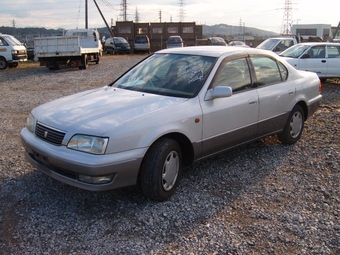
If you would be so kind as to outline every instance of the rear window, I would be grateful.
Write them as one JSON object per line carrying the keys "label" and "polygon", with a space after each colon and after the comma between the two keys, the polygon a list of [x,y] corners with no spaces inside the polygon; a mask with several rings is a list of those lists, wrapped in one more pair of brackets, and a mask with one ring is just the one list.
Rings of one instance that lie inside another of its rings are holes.
{"label": "rear window", "polygon": [[177,43],[181,43],[182,42],[180,38],[178,37],[173,37],[175,38],[170,38],[168,39],[168,43],[173,43],[171,44]]}
{"label": "rear window", "polygon": [[148,43],[147,38],[145,37],[136,37],[135,42],[138,43]]}

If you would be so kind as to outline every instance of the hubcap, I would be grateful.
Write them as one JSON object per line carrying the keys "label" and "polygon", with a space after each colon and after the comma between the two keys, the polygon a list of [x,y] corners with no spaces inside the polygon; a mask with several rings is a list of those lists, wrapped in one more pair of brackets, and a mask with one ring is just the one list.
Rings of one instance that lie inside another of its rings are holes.
{"label": "hubcap", "polygon": [[5,67],[5,62],[2,60],[0,60],[0,69],[4,69]]}
{"label": "hubcap", "polygon": [[168,191],[172,189],[176,181],[178,175],[179,167],[179,157],[177,152],[175,151],[171,151],[168,155],[164,163],[162,175],[162,183],[164,190]]}
{"label": "hubcap", "polygon": [[299,135],[300,134],[303,122],[301,113],[299,112],[295,112],[292,117],[291,119],[290,126],[290,134],[292,138],[297,138]]}

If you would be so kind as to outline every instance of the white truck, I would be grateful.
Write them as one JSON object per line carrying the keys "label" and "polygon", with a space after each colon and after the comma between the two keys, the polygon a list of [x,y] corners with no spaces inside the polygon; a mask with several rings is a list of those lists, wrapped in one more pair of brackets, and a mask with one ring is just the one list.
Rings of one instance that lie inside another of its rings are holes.
{"label": "white truck", "polygon": [[86,69],[90,62],[95,62],[97,65],[102,55],[102,46],[98,31],[94,29],[74,29],[66,31],[65,36],[43,37],[34,38],[34,60],[40,62],[40,66],[45,66],[51,70],[57,70],[62,66],[71,67],[69,66],[77,67],[80,69]]}
{"label": "white truck", "polygon": [[12,35],[4,34],[0,33],[0,70],[5,69],[8,67],[10,68],[17,67],[19,62],[23,61],[27,61],[27,51],[25,46],[18,40],[13,36]]}
{"label": "white truck", "polygon": [[276,37],[274,38],[269,38],[264,41],[255,48],[269,50],[274,52],[278,54],[285,50],[286,49],[300,42],[294,37]]}

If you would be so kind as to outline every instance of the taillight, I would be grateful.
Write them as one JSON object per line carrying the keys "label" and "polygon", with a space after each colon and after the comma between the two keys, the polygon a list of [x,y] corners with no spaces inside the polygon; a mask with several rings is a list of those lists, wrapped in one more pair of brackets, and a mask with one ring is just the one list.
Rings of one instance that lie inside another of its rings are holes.
{"label": "taillight", "polygon": [[319,86],[319,92],[321,95],[322,89],[322,83],[320,79]]}

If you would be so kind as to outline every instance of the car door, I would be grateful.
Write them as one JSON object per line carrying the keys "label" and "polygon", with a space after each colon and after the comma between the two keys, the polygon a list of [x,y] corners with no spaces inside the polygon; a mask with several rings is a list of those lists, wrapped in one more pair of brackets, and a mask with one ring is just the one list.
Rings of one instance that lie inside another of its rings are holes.
{"label": "car door", "polygon": [[254,68],[257,80],[257,91],[259,98],[259,108],[258,131],[258,135],[262,136],[274,133],[284,127],[289,113],[290,112],[292,103],[295,98],[296,84],[286,82],[288,76],[288,72],[285,66],[276,60],[266,56],[257,55],[255,56],[250,56],[250,59]]}
{"label": "car door", "polygon": [[230,97],[218,98],[203,101],[201,105],[203,114],[203,134],[202,132],[203,141],[202,145],[203,157],[247,141],[255,136],[257,131],[257,124],[259,108],[257,90],[252,88],[251,78],[246,58],[241,57],[236,59],[224,59],[220,65],[211,83],[210,89],[214,89],[218,86],[230,86],[234,92]]}
{"label": "car door", "polygon": [[327,56],[326,60],[327,62],[327,77],[340,77],[340,45],[327,45],[326,49]]}
{"label": "car door", "polygon": [[309,56],[309,58],[302,58],[302,57],[307,54],[301,54],[303,55],[299,58],[298,63],[299,70],[311,71],[317,73],[319,77],[326,77],[327,75],[327,65],[328,65],[327,61],[325,57],[325,51],[326,53],[325,45],[318,45],[310,48],[307,53]]}

